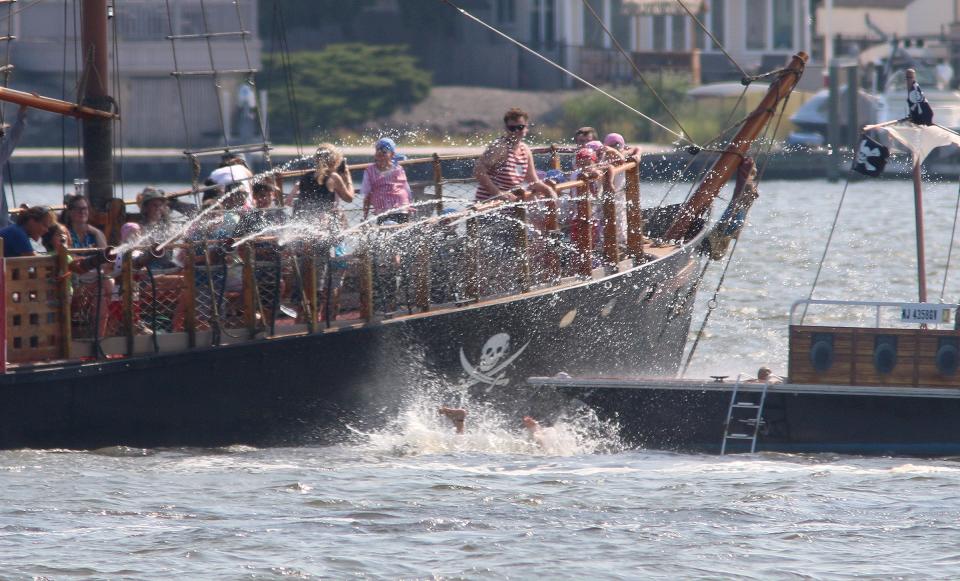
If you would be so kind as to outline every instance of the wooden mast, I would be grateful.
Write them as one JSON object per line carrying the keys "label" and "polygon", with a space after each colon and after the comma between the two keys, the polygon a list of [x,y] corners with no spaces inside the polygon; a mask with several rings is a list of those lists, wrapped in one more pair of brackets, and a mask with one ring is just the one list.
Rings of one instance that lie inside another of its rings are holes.
{"label": "wooden mast", "polygon": [[[108,17],[107,0],[82,0],[82,19],[81,40],[83,64],[81,105],[101,111],[113,111],[113,100],[109,94],[108,72],[109,68],[107,29]],[[91,204],[97,211],[103,211],[113,196],[112,119],[85,115],[82,121],[83,151],[85,175],[89,181],[88,192]]]}
{"label": "wooden mast", "polygon": [[667,240],[679,240],[685,238],[694,220],[702,215],[710,206],[724,185],[728,182],[752,144],[775,113],[777,104],[792,92],[803,72],[808,58],[806,53],[800,52],[793,56],[789,64],[776,81],[772,82],[766,95],[757,107],[744,122],[739,131],[720,156],[699,186],[694,195],[684,204],[677,217],[664,236]]}
{"label": "wooden mast", "polygon": [[[921,169],[922,161],[917,153],[913,158],[913,168],[912,173],[915,207],[916,244],[917,260],[917,269],[919,296],[919,302],[923,303],[927,301],[926,275],[925,268],[925,249],[922,192]],[[910,92],[916,79],[914,69],[906,69],[905,76],[908,94]]]}

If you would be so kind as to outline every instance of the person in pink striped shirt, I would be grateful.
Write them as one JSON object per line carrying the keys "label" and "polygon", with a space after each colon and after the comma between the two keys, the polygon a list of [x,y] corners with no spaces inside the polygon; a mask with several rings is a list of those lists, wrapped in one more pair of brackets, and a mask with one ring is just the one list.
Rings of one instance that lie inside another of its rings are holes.
{"label": "person in pink striped shirt", "polygon": [[397,154],[395,142],[389,138],[382,138],[376,142],[374,162],[365,169],[360,194],[364,196],[363,213],[366,220],[372,207],[378,224],[390,221],[400,224],[408,222],[410,218],[412,196],[404,168],[398,164],[404,157]]}

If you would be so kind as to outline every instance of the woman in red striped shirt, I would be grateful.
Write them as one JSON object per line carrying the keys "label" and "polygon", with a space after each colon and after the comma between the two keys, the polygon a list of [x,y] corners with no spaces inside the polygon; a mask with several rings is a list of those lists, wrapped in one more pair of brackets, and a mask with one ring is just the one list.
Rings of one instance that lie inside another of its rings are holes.
{"label": "woman in red striped shirt", "polygon": [[378,224],[388,221],[405,224],[410,218],[412,196],[404,169],[398,162],[404,157],[397,154],[395,142],[389,138],[381,138],[375,145],[375,162],[365,169],[360,193],[365,197],[363,207],[364,219],[367,219],[372,206]]}

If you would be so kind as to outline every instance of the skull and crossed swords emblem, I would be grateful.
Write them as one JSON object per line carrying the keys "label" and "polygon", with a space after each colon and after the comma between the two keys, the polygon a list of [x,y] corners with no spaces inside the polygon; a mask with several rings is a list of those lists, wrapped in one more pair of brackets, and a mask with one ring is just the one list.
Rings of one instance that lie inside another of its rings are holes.
{"label": "skull and crossed swords emblem", "polygon": [[878,168],[870,162],[870,158],[876,158],[880,156],[881,152],[879,148],[871,147],[867,140],[862,140],[860,146],[859,150],[857,153],[857,157],[856,162],[866,167],[870,171],[876,171]]}
{"label": "skull and crossed swords emblem", "polygon": [[477,384],[486,384],[489,389],[496,386],[504,386],[509,384],[509,378],[505,378],[506,368],[516,360],[528,346],[528,342],[510,356],[510,336],[506,333],[498,333],[487,340],[482,349],[479,363],[475,367],[469,362],[461,346],[460,353],[461,364],[468,377],[464,381],[465,388]]}

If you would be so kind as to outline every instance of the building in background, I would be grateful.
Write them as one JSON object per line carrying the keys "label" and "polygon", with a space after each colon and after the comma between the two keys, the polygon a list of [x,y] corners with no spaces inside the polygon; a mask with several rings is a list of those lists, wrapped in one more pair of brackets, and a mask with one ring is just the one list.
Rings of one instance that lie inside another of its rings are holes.
{"label": "building in background", "polygon": [[[261,46],[258,34],[257,0],[168,0],[126,0],[115,4],[116,12],[110,23],[112,91],[121,113],[115,144],[133,147],[209,147],[224,144],[224,126],[229,140],[235,140],[234,127],[241,87],[251,77],[246,71],[260,68]],[[10,61],[15,67],[9,86],[75,102],[83,59],[77,53],[80,31],[78,19],[79,1],[41,0],[17,7],[11,22],[16,39],[11,44]],[[75,122],[68,120],[66,125],[56,116],[39,112],[32,116],[30,129],[24,141],[26,145],[75,145],[78,138]],[[209,70],[236,72],[222,74],[215,81]],[[0,31],[4,30],[5,12],[0,9]],[[204,32],[219,33],[208,44]],[[176,59],[170,37],[172,28],[175,39]],[[171,75],[177,70],[196,74]],[[246,37],[237,32],[248,31]]]}

